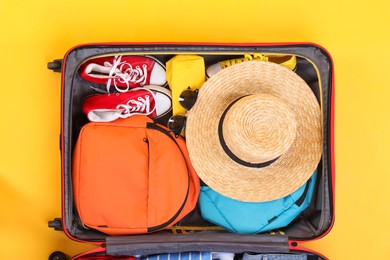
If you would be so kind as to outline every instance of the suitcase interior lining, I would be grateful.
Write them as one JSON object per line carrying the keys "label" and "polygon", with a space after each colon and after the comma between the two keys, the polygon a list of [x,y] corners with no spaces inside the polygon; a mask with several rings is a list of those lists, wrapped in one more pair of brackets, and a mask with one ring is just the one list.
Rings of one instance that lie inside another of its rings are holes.
{"label": "suitcase interior lining", "polygon": [[[137,46],[132,45],[126,46],[100,46],[80,46],[70,51],[64,60],[62,104],[62,133],[64,142],[62,146],[63,160],[64,188],[63,192],[64,198],[64,225],[70,235],[78,239],[86,241],[105,241],[108,235],[83,227],[78,217],[73,202],[71,175],[72,152],[79,132],[82,126],[88,122],[87,118],[81,111],[82,101],[89,95],[97,93],[88,85],[105,90],[105,86],[87,82],[80,78],[77,72],[78,67],[88,59],[100,55],[108,55],[122,53],[152,55],[164,63],[176,54],[189,53],[200,55],[204,57],[206,67],[219,61],[240,57],[245,53],[291,53],[297,55],[297,66],[296,73],[306,81],[313,91],[321,105],[323,114],[324,139],[323,144],[323,156],[318,169],[318,176],[315,191],[310,206],[288,226],[269,233],[286,235],[289,239],[304,240],[315,238],[325,233],[331,225],[332,219],[332,189],[330,153],[330,135],[330,111],[331,65],[330,58],[319,47],[298,45],[294,46],[210,46],[167,45]],[[199,209],[197,209],[179,222],[176,226],[213,226],[200,217]],[[164,125],[169,116],[158,121]],[[171,233],[171,231],[165,230],[156,233],[161,234]],[[226,231],[201,231],[203,232],[220,233]],[[258,234],[260,236],[269,234]]]}

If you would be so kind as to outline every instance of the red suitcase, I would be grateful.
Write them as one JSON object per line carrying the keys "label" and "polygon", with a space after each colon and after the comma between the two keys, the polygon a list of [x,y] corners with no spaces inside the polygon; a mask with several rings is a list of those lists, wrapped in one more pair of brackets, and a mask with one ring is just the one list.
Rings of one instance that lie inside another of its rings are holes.
{"label": "red suitcase", "polygon": [[[48,63],[48,68],[62,74],[61,91],[62,95],[61,104],[61,127],[60,140],[61,162],[62,196],[62,216],[49,222],[49,227],[62,231],[71,239],[75,241],[95,244],[97,249],[73,257],[72,259],[125,259],[118,256],[131,256],[189,251],[213,251],[241,253],[245,252],[266,253],[301,254],[308,256],[308,259],[328,259],[318,253],[300,246],[300,242],[305,242],[318,239],[326,235],[332,228],[334,221],[334,197],[335,175],[334,146],[334,73],[333,64],[330,54],[321,46],[311,43],[252,43],[248,44],[204,43],[96,43],[76,46],[68,51],[62,59],[58,59]],[[287,227],[264,233],[253,235],[241,235],[228,232],[211,231],[205,232],[198,231],[186,232],[186,227],[180,228],[181,222],[174,227],[184,234],[173,234],[172,230],[162,231],[147,235],[125,236],[109,236],[84,227],[80,221],[73,200],[71,174],[73,149],[80,129],[88,121],[81,111],[81,102],[88,95],[94,92],[91,88],[77,88],[82,80],[77,70],[84,61],[96,56],[119,54],[152,55],[164,63],[177,54],[195,54],[204,58],[206,66],[216,62],[242,56],[247,53],[286,54],[297,55],[297,67],[295,71],[310,86],[321,105],[323,125],[323,150],[314,194],[309,207]],[[66,254],[59,252],[54,252],[48,259],[67,259]]]}

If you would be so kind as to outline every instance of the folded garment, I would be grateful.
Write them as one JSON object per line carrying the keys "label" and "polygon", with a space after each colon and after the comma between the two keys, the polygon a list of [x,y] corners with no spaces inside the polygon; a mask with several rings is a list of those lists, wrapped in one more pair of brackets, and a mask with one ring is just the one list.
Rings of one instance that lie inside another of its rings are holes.
{"label": "folded garment", "polygon": [[244,253],[243,256],[242,260],[307,260],[307,256],[306,255],[302,255],[284,254],[252,254]]}
{"label": "folded garment", "polygon": [[212,252],[212,260],[234,260],[235,255],[234,253],[220,252]]}
{"label": "folded garment", "polygon": [[183,252],[181,253],[171,253],[154,255],[144,256],[140,257],[139,260],[212,260],[212,254],[209,252]]}

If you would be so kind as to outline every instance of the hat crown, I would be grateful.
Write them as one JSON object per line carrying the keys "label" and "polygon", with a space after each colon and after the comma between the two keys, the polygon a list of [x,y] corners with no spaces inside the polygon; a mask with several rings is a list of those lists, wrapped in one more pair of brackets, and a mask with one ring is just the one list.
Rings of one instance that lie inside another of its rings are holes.
{"label": "hat crown", "polygon": [[233,154],[242,160],[249,163],[256,164],[267,162],[276,159],[288,150],[295,139],[296,134],[297,124],[295,117],[289,106],[274,96],[267,94],[255,94],[246,96],[235,101],[229,108],[225,115],[222,128],[224,141]]}

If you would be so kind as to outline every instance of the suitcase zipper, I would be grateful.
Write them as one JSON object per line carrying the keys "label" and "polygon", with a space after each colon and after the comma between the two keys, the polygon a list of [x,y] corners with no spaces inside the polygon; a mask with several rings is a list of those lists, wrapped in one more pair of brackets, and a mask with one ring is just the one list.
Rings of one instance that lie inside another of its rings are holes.
{"label": "suitcase zipper", "polygon": [[[241,45],[233,44],[227,44],[207,43],[204,44],[208,47],[214,47],[219,49],[214,51],[210,51],[198,48],[196,50],[188,51],[184,51],[180,49],[176,50],[172,50],[154,51],[146,50],[140,51],[128,51],[122,53],[128,53],[133,55],[137,54],[141,55],[145,55],[145,51],[150,55],[161,54],[177,54],[181,53],[196,54],[213,54],[217,55],[230,54],[239,54],[246,53],[249,51],[242,51],[239,49],[236,51],[227,50],[218,48],[225,47],[240,47],[252,48],[251,52],[259,52],[265,54],[269,52],[261,51],[261,48],[270,47],[274,48],[285,47],[297,47],[314,46],[309,43],[299,43],[277,44],[273,43],[263,44],[239,44]],[[321,110],[325,109],[322,105],[322,97],[323,93],[322,88],[322,82],[319,70],[314,62],[304,54],[298,55],[295,53],[293,54],[299,57],[303,58],[311,63],[314,67],[317,73],[320,91],[320,98]],[[65,66],[66,64],[66,60],[71,52],[80,49],[102,45],[100,43],[98,44],[80,45],[73,48],[66,53],[63,63],[62,73],[65,74],[66,70]],[[67,112],[62,111],[61,119],[62,123],[61,128],[61,132],[72,128],[72,121],[68,117],[64,117],[64,113],[68,116]],[[64,199],[66,196],[64,191],[67,186],[65,183],[65,177],[61,177],[63,178],[63,185],[62,202],[64,206],[66,202],[71,208],[73,204],[67,200],[69,199]],[[61,152],[69,154],[67,147],[67,140],[71,139],[72,133],[68,137],[65,132],[65,136],[62,136],[62,140],[61,144],[65,146],[65,150]],[[62,211],[64,225],[66,228],[65,222],[70,218],[68,210],[63,207]],[[67,228],[63,229],[67,235],[73,239],[85,242],[89,242],[85,240],[80,240],[76,237],[74,237],[74,234],[69,233]],[[327,223],[321,213],[321,218],[320,223],[318,229],[322,229]],[[329,184],[331,192],[330,198],[334,203],[334,198],[332,186],[333,180],[329,180]],[[64,88],[65,80],[63,75],[61,81],[62,89],[62,96],[67,94]],[[329,232],[329,231],[333,225],[334,219],[334,212],[331,212],[331,225],[325,234]],[[176,43],[168,43],[168,47],[175,47],[177,46],[182,47],[183,43],[178,44]],[[189,43],[184,43],[184,46],[185,47],[199,47],[198,45]],[[65,119],[69,119],[69,128],[64,128],[64,123]],[[332,169],[333,163],[329,163],[329,169],[332,179],[332,171],[335,169]],[[160,43],[160,45],[156,45],[158,50],[159,47],[166,47],[167,43]],[[118,45],[119,44],[105,43],[109,46],[118,47]],[[62,166],[62,171],[67,175],[67,170],[65,166]],[[62,156],[62,160],[63,164],[68,159],[64,158],[69,155],[64,155],[66,156]],[[98,56],[111,56],[112,53],[108,54],[102,55],[95,55]],[[287,54],[282,51],[276,53]],[[62,109],[63,111],[65,106],[61,104]],[[333,83],[333,75],[331,75],[331,80]],[[333,109],[328,109],[330,114]],[[119,46],[123,48],[124,44],[121,44]],[[321,210],[325,210],[323,205]],[[271,52],[273,55],[277,52]],[[323,111],[320,116],[323,117]],[[331,67],[331,71],[333,74],[333,70]],[[71,107],[68,112],[72,110]],[[329,156],[332,157],[333,153]],[[144,47],[141,44],[140,47]],[[135,44],[133,43],[127,43],[130,44]],[[330,91],[333,92],[332,88]],[[332,128],[332,123],[330,123]],[[89,60],[85,59],[84,61]],[[322,121],[324,120],[322,117]]]}
{"label": "suitcase zipper", "polygon": [[[166,222],[156,226],[150,227],[146,230],[149,232],[154,232],[163,229],[163,228],[168,226],[173,223],[182,211],[187,201],[189,193],[190,187],[190,175],[189,170],[187,165],[188,182],[187,183],[187,190],[185,198],[182,204],[174,216],[173,216],[167,221]],[[166,130],[155,123],[147,123],[147,128],[150,129],[156,130],[162,133],[170,138],[176,145],[180,151],[182,154],[182,152],[174,137]],[[183,157],[184,159],[184,155],[183,153]]]}

